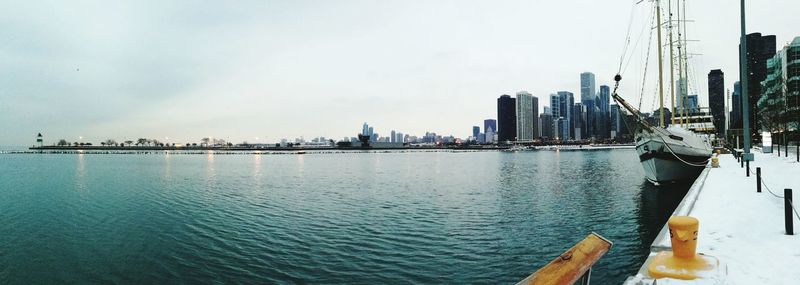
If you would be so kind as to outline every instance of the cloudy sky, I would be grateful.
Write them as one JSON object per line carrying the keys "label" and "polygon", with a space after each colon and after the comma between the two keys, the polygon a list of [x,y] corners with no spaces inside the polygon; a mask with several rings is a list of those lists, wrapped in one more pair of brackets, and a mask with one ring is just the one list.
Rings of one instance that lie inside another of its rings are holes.
{"label": "cloudy sky", "polygon": [[[37,132],[43,132],[47,144],[61,138],[97,142],[109,138],[118,139],[154,138],[178,143],[199,141],[202,137],[224,138],[236,142],[271,142],[286,138],[323,136],[336,139],[355,135],[367,121],[382,135],[394,130],[418,135],[428,131],[465,137],[484,119],[496,117],[496,97],[525,89],[539,97],[541,107],[549,94],[562,89],[579,94],[579,74],[584,71],[597,73],[597,84],[609,84],[618,67],[630,20],[632,56],[619,93],[637,103],[648,31],[644,28],[651,5],[647,1],[637,6],[628,0],[514,1],[263,1],[0,1],[0,145],[29,145]],[[737,48],[739,29],[738,0],[705,0],[688,2],[689,18],[694,20],[688,31],[692,52],[703,54],[693,59],[691,80],[699,91],[702,105],[707,105],[706,78],[709,69],[720,68],[725,72],[727,88],[731,88],[738,72]],[[748,31],[775,34],[781,47],[800,33],[796,15],[800,2],[793,0],[749,1]],[[652,91],[646,91],[643,108],[653,108]]]}

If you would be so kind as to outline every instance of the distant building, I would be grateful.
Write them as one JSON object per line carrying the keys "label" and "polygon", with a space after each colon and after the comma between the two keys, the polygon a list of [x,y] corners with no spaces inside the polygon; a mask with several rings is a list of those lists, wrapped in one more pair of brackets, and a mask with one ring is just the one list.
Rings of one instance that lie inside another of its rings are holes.
{"label": "distant building", "polygon": [[553,118],[552,114],[548,112],[544,112],[539,115],[539,125],[541,126],[539,136],[540,137],[546,140],[554,138],[554,125]]}
{"label": "distant building", "polygon": [[800,107],[800,37],[796,37],[792,42],[779,51],[767,61],[766,79],[761,82],[761,96],[757,102],[759,117],[759,125],[763,131],[777,132],[784,131],[795,132],[799,129]]}
{"label": "distant building", "polygon": [[534,96],[532,96],[532,109],[533,107],[532,113],[533,131],[532,135],[534,139],[539,137],[539,132],[540,127],[538,122],[539,110],[539,104],[538,97]]}
{"label": "distant building", "polygon": [[498,128],[497,133],[499,142],[505,143],[507,141],[513,141],[516,137],[516,100],[508,95],[501,95],[497,101],[497,118]]}
{"label": "distant building", "polygon": [[557,127],[557,132],[553,135],[555,135],[555,139],[562,141],[567,141],[571,138],[569,137],[570,131],[570,127],[569,120],[562,117],[561,117],[556,120],[555,119],[553,120],[557,122],[555,124]]}
{"label": "distant building", "polygon": [[708,90],[709,106],[713,118],[713,122],[717,135],[724,135],[726,126],[725,123],[725,98],[724,77],[724,73],[719,69],[714,69],[709,72],[708,77]]}
{"label": "distant building", "polygon": [[596,94],[595,87],[595,75],[590,72],[585,72],[580,74],[581,90],[581,101],[594,100],[595,94]]}
{"label": "distant building", "polygon": [[574,104],[574,95],[572,92],[564,91],[557,92],[559,99],[558,105],[560,118],[563,118],[566,125],[567,133],[559,133],[559,136],[564,137],[568,139],[574,138],[574,125],[573,116],[572,112]]}
{"label": "distant building", "polygon": [[391,130],[389,140],[392,144],[393,143],[397,142],[397,138],[395,130]]}
{"label": "distant building", "polygon": [[497,129],[497,121],[493,119],[485,119],[484,122],[484,127],[483,132],[487,134],[488,134],[489,129],[491,128],[492,131],[496,131]]}
{"label": "distant building", "polygon": [[746,58],[748,71],[747,82],[748,88],[747,92],[749,107],[748,107],[751,136],[755,141],[760,141],[760,135],[758,122],[760,118],[758,112],[757,103],[761,96],[761,82],[765,80],[767,73],[767,60],[773,57],[776,52],[776,37],[773,35],[763,36],[759,33],[751,33],[746,36],[747,50]]}
{"label": "distant building", "polygon": [[620,120],[622,119],[620,116],[620,106],[616,104],[612,104],[614,105],[610,105],[610,137],[617,139],[621,134],[621,124]]}
{"label": "distant building", "polygon": [[473,126],[472,129],[472,136],[473,140],[478,140],[478,137],[480,133],[480,127],[478,126]]}
{"label": "distant building", "polygon": [[[688,99],[687,104],[687,111],[690,115],[698,113],[699,111],[698,95],[691,95],[686,99]],[[665,120],[670,117],[665,115]]]}
{"label": "distant building", "polygon": [[740,130],[743,128],[742,113],[741,88],[740,82],[736,81],[734,84],[734,89],[732,93],[731,100],[731,107],[729,123],[728,129],[735,129]]}
{"label": "distant building", "polygon": [[597,109],[597,113],[598,113],[595,117],[595,129],[596,137],[604,139],[610,137],[610,132],[609,128],[610,124],[609,120],[610,116],[609,112],[610,100],[610,90],[609,86],[605,85],[601,85],[595,102]]}
{"label": "distant building", "polygon": [[496,133],[494,129],[490,126],[485,131],[484,138],[485,136],[485,143],[494,143],[496,139]]}
{"label": "distant building", "polygon": [[576,103],[573,105],[573,109],[571,113],[572,116],[569,121],[573,122],[572,126],[573,130],[573,138],[576,140],[580,140],[584,138],[584,134],[582,132],[584,129],[585,120],[584,118],[583,105],[580,103]]}
{"label": "distant building", "polygon": [[[686,82],[686,78],[679,78],[675,83],[676,88],[675,101],[674,100],[675,105],[672,110],[675,114],[675,116],[682,116],[685,112],[687,116],[689,111],[688,102],[688,93],[687,89],[688,87]],[[665,121],[668,119],[665,117]]]}
{"label": "distant building", "polygon": [[595,114],[596,99],[596,94],[595,75],[590,72],[585,72],[580,74],[581,90],[581,102],[584,108],[585,114],[584,113],[585,121],[583,132],[585,138],[595,135],[595,122],[594,118]]}
{"label": "distant building", "polygon": [[516,141],[531,141],[534,137],[534,125],[535,119],[533,116],[533,96],[529,93],[525,91],[521,91],[516,94]]}

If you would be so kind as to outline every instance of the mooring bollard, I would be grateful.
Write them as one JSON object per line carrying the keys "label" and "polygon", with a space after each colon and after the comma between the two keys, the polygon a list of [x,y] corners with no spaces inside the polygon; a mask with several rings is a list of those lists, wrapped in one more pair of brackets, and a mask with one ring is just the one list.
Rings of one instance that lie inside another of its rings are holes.
{"label": "mooring bollard", "polygon": [[744,165],[744,159],[742,158],[738,161],[740,161],[740,167],[742,167],[743,169]]}
{"label": "mooring bollard", "polygon": [[756,179],[757,187],[757,192],[760,193],[761,193],[761,189],[762,185],[761,184],[761,169],[762,168],[758,167],[756,169],[757,181]]}
{"label": "mooring bollard", "polygon": [[750,170],[749,165],[749,161],[750,160],[746,161],[746,177],[750,177]]}
{"label": "mooring bollard", "polygon": [[785,229],[787,235],[793,235],[793,228],[792,205],[792,189],[786,188],[784,190],[785,212]]}

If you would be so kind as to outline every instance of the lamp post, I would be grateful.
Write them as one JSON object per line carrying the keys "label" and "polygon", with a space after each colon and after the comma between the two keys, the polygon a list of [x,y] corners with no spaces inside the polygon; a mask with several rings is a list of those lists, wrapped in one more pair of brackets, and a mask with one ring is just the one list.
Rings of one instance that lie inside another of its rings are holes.
{"label": "lamp post", "polygon": [[740,50],[740,79],[742,92],[741,96],[742,108],[744,144],[744,149],[742,158],[746,161],[753,161],[755,156],[750,152],[751,142],[749,109],[748,80],[747,57],[746,29],[745,26],[745,0],[740,0],[741,12],[741,27]]}

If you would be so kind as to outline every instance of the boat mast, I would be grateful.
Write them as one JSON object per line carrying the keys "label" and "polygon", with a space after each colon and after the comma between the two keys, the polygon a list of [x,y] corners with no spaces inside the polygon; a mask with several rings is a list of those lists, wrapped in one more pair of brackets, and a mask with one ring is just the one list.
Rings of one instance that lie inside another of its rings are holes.
{"label": "boat mast", "polygon": [[[684,115],[686,127],[688,128],[690,123],[689,113],[686,109],[687,102],[689,93],[688,84],[689,71],[688,66],[688,59],[689,55],[688,50],[687,29],[687,25],[685,22],[683,26],[684,30],[682,38],[684,42],[683,44],[684,48],[684,57],[683,61],[684,67],[685,72],[684,87],[686,98],[682,102],[683,106],[682,107],[682,111]],[[684,21],[686,21],[686,2],[687,1],[683,0],[683,13]]]}
{"label": "boat mast", "polygon": [[664,124],[663,101],[664,101],[663,94],[663,63],[662,46],[661,23],[660,16],[661,12],[660,7],[660,0],[655,0],[656,8],[657,32],[658,41],[657,39],[658,49],[658,55],[659,77],[659,116],[660,114],[659,122],[659,126],[664,129]]}
{"label": "boat mast", "polygon": [[671,111],[670,125],[675,124],[675,94],[674,87],[675,89],[674,78],[674,69],[675,65],[674,62],[673,39],[673,26],[671,8],[671,0],[669,0],[668,3],[668,16],[669,27],[668,25],[669,33],[669,41],[670,63],[670,89],[671,103],[670,107]]}
{"label": "boat mast", "polygon": [[678,104],[680,108],[679,110],[680,114],[680,119],[679,119],[681,127],[683,127],[685,122],[685,117],[683,114],[684,88],[683,69],[682,59],[683,59],[682,45],[681,36],[681,15],[680,9],[681,8],[677,7],[677,15],[678,21],[677,25],[678,35],[678,65],[679,95]]}

